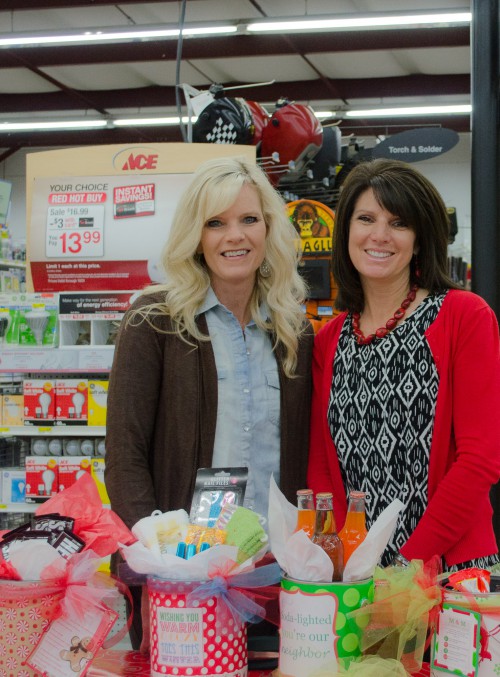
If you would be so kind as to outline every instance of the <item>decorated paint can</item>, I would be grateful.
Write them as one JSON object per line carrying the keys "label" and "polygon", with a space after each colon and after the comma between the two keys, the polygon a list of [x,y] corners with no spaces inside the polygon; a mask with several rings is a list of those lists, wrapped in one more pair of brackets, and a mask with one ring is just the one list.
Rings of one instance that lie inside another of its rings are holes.
{"label": "decorated paint can", "polygon": [[21,581],[1,580],[0,585],[0,675],[15,675],[19,677],[34,677],[39,674],[25,663],[39,642],[42,636],[59,610],[61,601],[65,593],[65,588],[52,581]]}
{"label": "decorated paint can", "polygon": [[246,677],[248,673],[247,644],[246,624],[230,612],[222,599],[216,596],[208,597],[198,597],[197,592],[200,582],[169,581],[155,577],[148,577],[148,587],[150,607],[150,636],[151,676],[156,677],[167,675],[198,677]]}
{"label": "decorated paint can", "polygon": [[311,583],[285,577],[282,579],[280,597],[280,649],[279,666],[281,677],[307,677],[325,664],[346,666],[352,658],[361,655],[360,640],[363,629],[370,618],[362,614],[353,619],[349,618],[347,614],[373,601],[373,579],[351,582]]}
{"label": "decorated paint can", "polygon": [[438,617],[432,645],[431,670],[432,677],[444,677],[449,673],[472,675],[476,677],[498,677],[500,673],[500,592],[475,594],[444,589],[442,607]]}

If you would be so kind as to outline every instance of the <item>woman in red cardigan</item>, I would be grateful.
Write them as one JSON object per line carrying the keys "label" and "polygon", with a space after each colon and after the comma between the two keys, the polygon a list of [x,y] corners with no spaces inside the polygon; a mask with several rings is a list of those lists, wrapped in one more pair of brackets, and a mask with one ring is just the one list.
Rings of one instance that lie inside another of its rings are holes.
{"label": "woman in red cardigan", "polygon": [[498,562],[489,492],[500,476],[500,363],[498,323],[492,310],[479,296],[459,288],[449,279],[447,261],[449,223],[443,200],[433,185],[411,166],[393,160],[377,160],[357,165],[346,178],[337,207],[333,247],[333,274],[339,289],[336,304],[341,312],[317,334],[313,362],[313,396],[308,481],[313,491],[333,491],[337,528],[343,527],[346,511],[346,497],[351,489],[366,491],[368,528],[392,499],[399,498],[405,505],[394,534],[382,558],[381,565],[417,558],[426,561],[434,555],[442,556],[447,570],[472,566],[490,567]]}

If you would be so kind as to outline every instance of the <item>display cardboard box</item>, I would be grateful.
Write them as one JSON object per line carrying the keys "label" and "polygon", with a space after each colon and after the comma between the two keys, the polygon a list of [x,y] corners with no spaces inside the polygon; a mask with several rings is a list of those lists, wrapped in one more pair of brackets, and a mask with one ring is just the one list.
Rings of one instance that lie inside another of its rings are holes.
{"label": "display cardboard box", "polygon": [[37,456],[27,456],[25,461],[26,473],[26,502],[42,502],[46,500],[51,496],[57,493],[59,484],[58,475],[58,459],[53,457]]}
{"label": "display cardboard box", "polygon": [[22,426],[24,423],[24,399],[23,394],[4,394],[2,397],[2,404],[1,408],[2,410],[1,419],[2,425],[7,427],[12,426]]}
{"label": "display cardboard box", "polygon": [[91,457],[86,456],[70,457],[63,457],[58,458],[58,490],[61,491],[71,486],[85,473],[91,474]]}
{"label": "display cardboard box", "polygon": [[26,491],[26,474],[24,469],[7,469],[2,471],[1,472],[1,476],[2,502],[7,504],[10,503],[25,503]]}
{"label": "display cardboard box", "polygon": [[89,380],[88,385],[88,426],[106,426],[107,400],[108,387],[109,382],[106,380]]}
{"label": "display cardboard box", "polygon": [[88,380],[81,378],[77,379],[57,379],[55,385],[55,393],[56,401],[55,405],[56,419],[56,425],[86,425],[88,417]]}
{"label": "display cardboard box", "polygon": [[24,409],[24,425],[53,425],[55,420],[55,381],[50,379],[31,379],[23,381]]}
{"label": "display cardboard box", "polygon": [[96,484],[101,500],[104,505],[110,505],[110,500],[105,485],[104,478],[105,462],[105,458],[93,458],[91,465],[91,474]]}

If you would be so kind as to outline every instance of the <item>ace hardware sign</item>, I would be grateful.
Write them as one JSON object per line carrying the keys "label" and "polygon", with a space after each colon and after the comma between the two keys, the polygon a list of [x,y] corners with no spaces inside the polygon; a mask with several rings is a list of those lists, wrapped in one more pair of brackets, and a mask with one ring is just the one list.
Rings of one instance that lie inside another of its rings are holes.
{"label": "ace hardware sign", "polygon": [[200,163],[210,158],[234,155],[245,156],[255,162],[255,148],[230,145],[172,143],[147,146],[104,146],[57,150],[30,154],[27,159],[27,211],[29,215],[27,253],[30,264],[26,286],[33,291],[56,292],[60,291],[140,289],[149,284],[165,280],[159,257],[167,241],[172,220],[179,198],[191,180],[192,174]]}

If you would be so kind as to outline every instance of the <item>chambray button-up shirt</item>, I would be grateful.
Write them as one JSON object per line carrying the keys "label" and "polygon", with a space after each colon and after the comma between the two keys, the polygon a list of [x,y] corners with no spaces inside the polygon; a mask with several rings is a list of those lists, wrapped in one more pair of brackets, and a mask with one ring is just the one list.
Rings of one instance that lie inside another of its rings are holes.
{"label": "chambray button-up shirt", "polygon": [[[269,480],[272,472],[279,485],[280,433],[280,390],[278,370],[269,335],[258,327],[252,319],[243,331],[235,316],[219,302],[211,287],[197,314],[205,313],[214,353],[218,377],[218,403],[217,420],[212,467],[248,467],[249,473],[244,505],[267,517],[268,507]],[[263,305],[259,310],[264,317],[267,309]]]}

